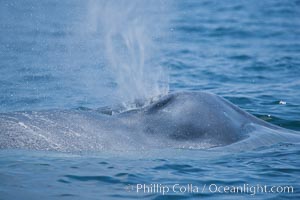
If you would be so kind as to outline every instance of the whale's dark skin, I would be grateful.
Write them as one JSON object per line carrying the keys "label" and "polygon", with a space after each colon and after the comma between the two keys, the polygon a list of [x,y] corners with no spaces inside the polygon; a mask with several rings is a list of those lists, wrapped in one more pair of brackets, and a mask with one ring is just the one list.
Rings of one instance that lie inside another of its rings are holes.
{"label": "whale's dark skin", "polygon": [[261,120],[246,112],[219,96],[213,94],[201,92],[179,92],[166,95],[146,106],[136,109],[112,115],[104,114],[98,110],[53,110],[34,112],[22,112],[6,113],[0,114],[0,149],[10,149],[14,148],[21,149],[50,150],[66,152],[83,151],[121,150],[135,150],[155,148],[204,148],[221,147],[225,146],[240,149],[255,148],[259,146],[283,142],[300,142],[300,137],[298,132],[284,129]]}

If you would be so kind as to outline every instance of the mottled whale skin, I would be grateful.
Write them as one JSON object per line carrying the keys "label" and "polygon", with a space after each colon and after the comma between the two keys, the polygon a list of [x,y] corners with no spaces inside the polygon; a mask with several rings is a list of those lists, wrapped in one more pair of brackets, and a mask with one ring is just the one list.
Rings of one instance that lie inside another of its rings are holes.
{"label": "mottled whale skin", "polygon": [[179,92],[168,94],[149,104],[136,109],[111,115],[103,114],[103,110],[78,109],[74,110],[55,110],[6,113],[0,114],[0,149],[21,149],[50,150],[64,152],[89,151],[116,150],[120,151],[133,150],[141,150],[165,148],[181,148],[204,149],[202,148],[245,150],[283,142],[296,143],[300,142],[300,136],[298,132],[284,129],[261,120],[242,110],[223,98],[213,94],[202,92]]}

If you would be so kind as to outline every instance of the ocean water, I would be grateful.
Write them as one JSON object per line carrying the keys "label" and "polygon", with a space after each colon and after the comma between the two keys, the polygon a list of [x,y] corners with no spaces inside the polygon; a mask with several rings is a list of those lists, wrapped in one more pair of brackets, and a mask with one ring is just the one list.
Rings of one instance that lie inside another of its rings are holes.
{"label": "ocean water", "polygon": [[[131,102],[137,99],[147,99],[175,91],[205,91],[214,93],[224,97],[239,107],[260,118],[276,125],[300,132],[300,1],[295,0],[283,1],[234,0],[218,1],[191,0],[185,1],[78,1],[0,0],[0,112],[5,113],[17,111],[59,109],[96,108]],[[205,150],[172,149],[132,152],[99,152],[67,153],[20,150],[0,150],[0,199],[129,199],[133,198],[164,199],[300,199],[299,144],[280,143],[272,146],[241,152],[232,152]],[[227,185],[230,189],[241,186],[244,190],[227,192],[223,191]],[[264,192],[261,187],[268,188]],[[288,192],[286,186],[291,187]]]}

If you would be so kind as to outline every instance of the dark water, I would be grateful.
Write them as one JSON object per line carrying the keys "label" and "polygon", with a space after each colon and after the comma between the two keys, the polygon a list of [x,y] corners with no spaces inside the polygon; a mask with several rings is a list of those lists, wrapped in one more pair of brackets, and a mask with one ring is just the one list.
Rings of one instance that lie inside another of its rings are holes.
{"label": "dark water", "polygon": [[[161,51],[153,56],[169,75],[169,85],[171,91],[185,90],[206,91],[221,95],[240,107],[257,116],[274,124],[300,132],[300,2],[295,0],[285,1],[189,1],[142,2],[142,7],[151,7],[150,11],[134,14],[133,18],[145,17],[147,22],[163,24],[165,34],[153,42]],[[149,152],[98,152],[83,154],[61,154],[57,153],[15,150],[0,150],[0,199],[112,199],[116,198],[183,199],[209,198],[214,199],[300,199],[299,144],[281,144],[250,151],[232,153],[197,150],[174,149]],[[101,6],[94,10],[95,5],[105,3],[94,1],[11,1],[1,0],[0,12],[0,112],[4,113],[23,110],[70,109],[81,107],[96,108],[117,103],[123,98],[115,94],[118,86],[115,74],[110,73],[103,45],[103,27],[94,22],[95,16],[101,18]],[[200,188],[198,192],[178,192],[170,191],[166,194],[136,191],[137,184],[160,184],[171,189],[176,184],[183,186],[190,184]],[[268,192],[254,192],[226,193],[212,192],[214,184],[220,186],[267,186]],[[113,27],[117,24],[113,11],[116,6],[112,3],[107,17],[108,27]],[[293,186],[293,192],[269,192],[272,186]],[[149,26],[149,33],[158,31]]]}
{"label": "dark water", "polygon": [[[165,199],[192,199],[196,198],[225,199],[299,199],[299,158],[299,145],[278,145],[271,148],[234,154],[228,154],[220,152],[215,153],[206,151],[178,150],[146,152],[133,152],[120,155],[105,153],[82,155],[59,154],[38,152],[6,151],[1,151],[1,199],[58,199],[62,198],[69,199],[110,199],[119,198],[128,199],[132,198]],[[140,190],[136,192],[137,184],[159,184],[170,187],[169,191],[164,194]],[[213,184],[219,186],[241,186],[245,185],[250,189],[246,191],[235,193],[218,193]],[[293,186],[294,193],[272,193],[268,190],[273,186],[287,186]],[[199,189],[192,192],[187,190],[180,192],[179,187],[187,187],[188,183]],[[267,193],[249,188],[267,185]],[[180,185],[173,191],[172,187],[176,184]]]}

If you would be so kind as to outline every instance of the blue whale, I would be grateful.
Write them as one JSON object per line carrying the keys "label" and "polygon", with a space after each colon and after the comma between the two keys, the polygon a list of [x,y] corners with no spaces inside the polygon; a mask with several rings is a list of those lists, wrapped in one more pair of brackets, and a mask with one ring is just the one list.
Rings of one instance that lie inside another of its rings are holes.
{"label": "blue whale", "polygon": [[29,111],[0,114],[0,149],[23,149],[46,150],[65,152],[113,150],[121,151],[128,150],[141,150],[171,148],[208,149],[224,148],[238,150],[246,150],[283,142],[292,143],[300,143],[300,136],[298,132],[281,128],[266,122],[242,110],[220,96],[203,92],[176,92],[163,96],[147,105],[127,111],[113,113],[112,110],[102,109],[93,110],[87,109],[63,110]]}

